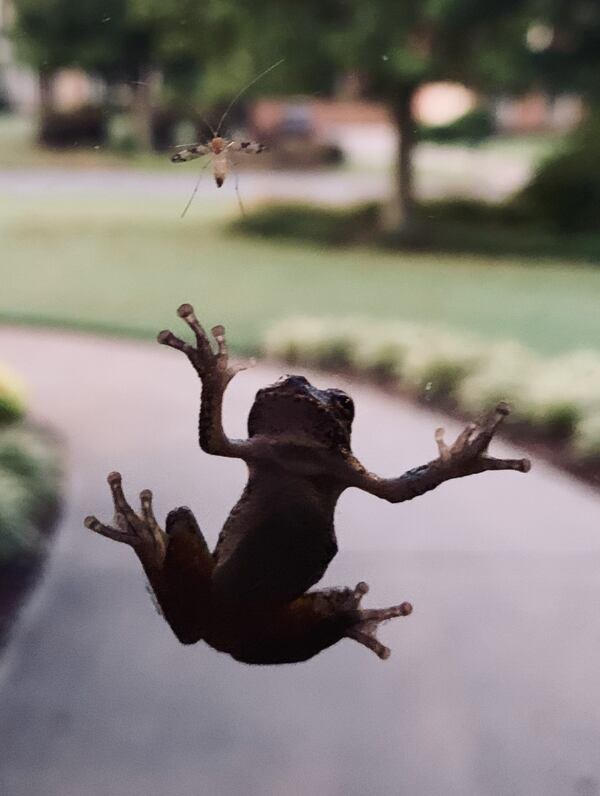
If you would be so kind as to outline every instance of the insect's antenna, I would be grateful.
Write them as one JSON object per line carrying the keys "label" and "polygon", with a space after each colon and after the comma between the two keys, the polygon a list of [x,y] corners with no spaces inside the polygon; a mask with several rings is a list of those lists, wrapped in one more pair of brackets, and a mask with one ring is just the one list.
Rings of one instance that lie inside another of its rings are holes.
{"label": "insect's antenna", "polygon": [[180,218],[184,218],[186,214],[194,199],[197,192],[204,172],[213,159],[209,158],[204,164],[201,169],[200,173],[198,177],[191,195],[180,216]]}
{"label": "insect's antenna", "polygon": [[278,61],[267,68],[247,84],[243,89],[238,92],[228,105],[221,118],[217,127],[216,135],[218,136],[221,130],[221,128],[227,116],[234,105],[247,90],[266,75],[284,62],[285,58],[283,58]]}
{"label": "insect's antenna", "polygon": [[210,132],[212,137],[213,138],[217,137],[217,134],[212,126],[204,117],[199,117],[201,121]]}

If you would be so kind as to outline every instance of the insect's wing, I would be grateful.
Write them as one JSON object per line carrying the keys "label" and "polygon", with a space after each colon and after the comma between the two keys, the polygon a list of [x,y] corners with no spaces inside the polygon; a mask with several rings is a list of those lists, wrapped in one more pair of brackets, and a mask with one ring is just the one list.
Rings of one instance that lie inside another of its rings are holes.
{"label": "insect's wing", "polygon": [[211,151],[209,145],[199,144],[195,144],[184,147],[172,155],[171,162],[175,163],[186,162],[203,156],[207,154]]}
{"label": "insect's wing", "polygon": [[264,144],[252,141],[230,141],[226,148],[233,152],[244,152],[250,154],[257,154],[262,152],[267,148]]}

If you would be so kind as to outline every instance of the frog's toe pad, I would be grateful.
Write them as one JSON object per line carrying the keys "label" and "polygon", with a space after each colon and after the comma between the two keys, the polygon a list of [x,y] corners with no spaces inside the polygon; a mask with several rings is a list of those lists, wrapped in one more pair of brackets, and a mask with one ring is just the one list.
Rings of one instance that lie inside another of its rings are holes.
{"label": "frog's toe pad", "polygon": [[398,605],[380,609],[359,609],[354,623],[346,635],[371,650],[382,660],[389,658],[391,651],[376,638],[376,634],[379,624],[400,616],[409,616],[412,612],[412,605],[408,602],[404,602]]}

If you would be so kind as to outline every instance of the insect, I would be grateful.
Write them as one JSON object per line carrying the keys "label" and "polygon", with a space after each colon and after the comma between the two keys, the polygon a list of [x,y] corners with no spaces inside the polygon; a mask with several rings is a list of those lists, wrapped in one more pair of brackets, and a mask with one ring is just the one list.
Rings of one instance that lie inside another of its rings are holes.
{"label": "insect", "polygon": [[[252,141],[238,141],[219,135],[224,123],[229,113],[235,104],[248,89],[262,78],[281,64],[286,59],[281,59],[262,72],[236,94],[223,113],[216,128],[205,122],[211,133],[212,137],[207,143],[185,145],[172,155],[171,162],[176,163],[187,162],[203,156],[210,155],[199,176],[192,193],[181,215],[182,219],[187,212],[197,192],[204,169],[212,163],[214,178],[218,189],[224,184],[229,168],[229,157],[231,153],[259,154],[266,149],[266,145]],[[235,185],[236,193],[242,214],[244,210],[239,191],[237,173],[235,179]]]}

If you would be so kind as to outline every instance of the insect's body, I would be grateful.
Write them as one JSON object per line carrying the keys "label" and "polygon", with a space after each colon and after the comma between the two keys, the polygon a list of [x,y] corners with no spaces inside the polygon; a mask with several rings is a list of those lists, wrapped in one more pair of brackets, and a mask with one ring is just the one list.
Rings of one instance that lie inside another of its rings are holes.
{"label": "insect's body", "polygon": [[221,136],[216,136],[211,140],[210,144],[210,148],[215,155],[218,155],[222,153],[225,147],[225,141]]}
{"label": "insect's body", "polygon": [[[244,152],[248,154],[258,154],[266,148],[263,144],[251,141],[238,141],[225,138],[220,135],[224,122],[235,103],[251,86],[282,63],[284,59],[281,59],[266,69],[246,85],[231,101],[222,115],[216,130],[206,123],[212,134],[212,138],[206,144],[194,144],[182,147],[170,158],[173,163],[186,162],[207,155],[212,155],[211,159],[207,161],[206,166],[212,161],[214,178],[218,188],[223,185],[228,172],[228,154],[232,152]],[[191,196],[182,213],[182,218],[191,204],[199,185],[200,177],[199,177]],[[236,191],[240,208],[244,212],[238,189],[236,179]]]}
{"label": "insect's body", "polygon": [[187,162],[205,156],[212,156],[211,160],[213,168],[213,175],[218,188],[222,186],[228,173],[229,152],[244,152],[250,154],[258,154],[265,150],[265,145],[256,142],[231,140],[220,136],[216,136],[204,144],[195,144],[183,147],[170,158],[173,163]]}

